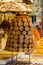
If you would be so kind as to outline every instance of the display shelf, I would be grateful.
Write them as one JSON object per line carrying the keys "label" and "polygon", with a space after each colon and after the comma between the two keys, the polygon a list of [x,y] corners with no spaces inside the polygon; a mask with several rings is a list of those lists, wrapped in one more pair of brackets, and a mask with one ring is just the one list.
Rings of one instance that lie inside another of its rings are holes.
{"label": "display shelf", "polygon": [[[43,54],[30,54],[30,64],[43,64]],[[23,57],[25,57],[25,59],[27,59],[28,60],[29,59],[29,54],[28,55],[26,55],[25,54],[23,55],[22,54],[17,56],[17,59],[19,58],[20,59],[20,56],[22,58],[22,61],[21,61],[22,63],[28,63],[29,64],[29,61],[28,62],[26,62],[26,60],[24,62],[22,62],[23,61]],[[27,57],[27,58],[26,58]],[[20,61],[19,62],[20,62]]]}
{"label": "display shelf", "polygon": [[[22,62],[18,61],[17,60],[17,59],[15,60],[14,58],[16,57],[13,57],[13,63],[12,61],[8,62],[8,65],[13,64],[11,65],[15,64],[13,65],[20,65],[18,64],[23,65],[30,65],[28,64],[32,65],[30,64],[35,65],[43,65],[43,61],[41,63],[41,60],[40,62],[41,58],[43,60],[43,59],[42,56],[43,58],[43,55],[35,54],[31,54],[30,59],[30,62],[26,62],[25,60],[25,62],[21,61]],[[22,54],[20,55],[17,55],[17,58],[20,58],[18,57],[22,56]],[[34,57],[31,58],[32,55]],[[24,53],[23,55],[25,55]],[[27,58],[27,60],[28,60],[28,59]],[[32,62],[32,60],[33,60],[33,61]],[[40,59],[39,59],[39,58],[40,58]]]}

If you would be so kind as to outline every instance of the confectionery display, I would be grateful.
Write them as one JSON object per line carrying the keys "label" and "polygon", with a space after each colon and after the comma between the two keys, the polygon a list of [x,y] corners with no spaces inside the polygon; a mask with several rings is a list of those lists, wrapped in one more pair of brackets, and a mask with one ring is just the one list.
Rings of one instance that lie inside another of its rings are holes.
{"label": "confectionery display", "polygon": [[7,51],[11,50],[17,52],[15,51],[20,52],[32,52],[33,44],[33,36],[31,32],[31,22],[30,24],[31,21],[29,17],[27,16],[17,16],[13,18],[15,19],[13,21],[12,19],[11,26],[9,32],[7,41],[5,50],[9,50]]}
{"label": "confectionery display", "polygon": [[4,0],[0,0],[0,65],[2,64],[7,65],[5,64],[10,65],[43,65],[43,21],[42,8],[43,10],[42,5],[42,0],[8,0],[10,1]]}

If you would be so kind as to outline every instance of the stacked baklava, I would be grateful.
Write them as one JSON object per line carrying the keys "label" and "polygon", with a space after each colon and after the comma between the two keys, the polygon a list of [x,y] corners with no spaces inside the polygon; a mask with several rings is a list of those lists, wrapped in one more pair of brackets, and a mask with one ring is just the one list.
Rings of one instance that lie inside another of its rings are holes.
{"label": "stacked baklava", "polygon": [[9,32],[7,41],[6,48],[5,49],[10,51],[21,52],[32,52],[33,48],[33,36],[31,32],[31,19],[27,16],[18,16],[14,17],[14,18],[11,23],[10,26],[11,26]]}

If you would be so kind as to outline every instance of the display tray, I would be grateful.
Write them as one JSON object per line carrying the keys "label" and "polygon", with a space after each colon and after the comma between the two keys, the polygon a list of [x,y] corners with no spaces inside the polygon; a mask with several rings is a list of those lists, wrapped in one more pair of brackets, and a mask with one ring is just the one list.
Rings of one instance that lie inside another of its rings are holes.
{"label": "display tray", "polygon": [[12,60],[14,64],[20,63],[23,64],[28,64],[26,65],[31,64],[43,64],[43,55],[41,54],[32,54],[28,55],[30,54],[20,53],[22,54],[19,54],[13,57],[7,57],[9,56],[5,57],[0,57],[0,64],[4,64],[11,63]]}
{"label": "display tray", "polygon": [[11,61],[11,58],[1,58],[0,60],[0,64],[6,64]]}
{"label": "display tray", "polygon": [[11,56],[7,55],[2,55],[4,56],[0,56],[0,65],[2,64],[6,64],[12,61],[13,59],[15,61],[16,60],[16,56],[14,56],[14,58],[10,55]]}

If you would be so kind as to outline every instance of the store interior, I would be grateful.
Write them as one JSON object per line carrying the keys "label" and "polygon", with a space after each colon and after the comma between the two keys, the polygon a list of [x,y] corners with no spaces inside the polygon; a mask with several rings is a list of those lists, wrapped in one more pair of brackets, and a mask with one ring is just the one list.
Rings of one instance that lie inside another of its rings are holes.
{"label": "store interior", "polygon": [[5,64],[10,65],[43,65],[43,20],[42,9],[43,9],[42,5],[42,1],[40,0],[0,0],[0,65],[7,65]]}

